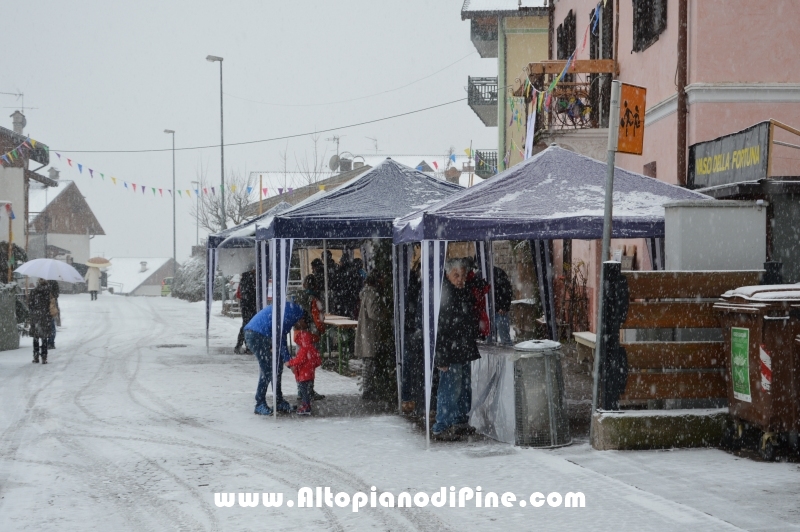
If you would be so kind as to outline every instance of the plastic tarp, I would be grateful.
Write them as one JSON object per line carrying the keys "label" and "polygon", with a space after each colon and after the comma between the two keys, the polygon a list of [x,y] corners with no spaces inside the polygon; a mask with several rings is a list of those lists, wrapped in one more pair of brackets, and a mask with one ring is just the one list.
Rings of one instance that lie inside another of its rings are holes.
{"label": "plastic tarp", "polygon": [[257,224],[268,224],[269,218],[293,208],[291,204],[282,201],[264,213],[242,224],[209,235],[207,241],[207,248],[212,249],[216,249],[219,244],[231,236],[255,236],[255,233]]}
{"label": "plastic tarp", "polygon": [[469,423],[479,433],[504,443],[515,444],[516,427],[514,375],[514,364],[515,358],[481,346],[481,358],[472,362],[471,367],[472,404]]}
{"label": "plastic tarp", "polygon": [[[607,164],[556,146],[551,146],[533,157],[475,186],[455,194],[433,206],[405,216],[395,223],[394,242],[398,243],[434,239],[455,241],[508,240],[537,239],[602,239],[604,211],[604,194]],[[664,203],[676,200],[713,200],[708,196],[616,167],[614,181],[613,238],[636,238],[659,237],[664,235]]]}
{"label": "plastic tarp", "polygon": [[394,219],[425,208],[463,189],[461,186],[430,176],[387,158],[368,171],[337,189],[316,199],[297,206],[273,218],[270,224],[265,224],[259,227],[256,234],[258,241],[279,238],[316,239],[350,239],[391,238]]}

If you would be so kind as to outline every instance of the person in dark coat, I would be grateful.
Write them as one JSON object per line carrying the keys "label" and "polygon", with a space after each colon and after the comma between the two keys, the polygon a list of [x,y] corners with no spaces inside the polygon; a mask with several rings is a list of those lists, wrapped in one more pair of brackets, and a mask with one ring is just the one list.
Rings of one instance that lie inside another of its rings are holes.
{"label": "person in dark coat", "polygon": [[424,356],[423,333],[422,329],[423,319],[421,265],[418,259],[412,266],[407,289],[404,326],[404,346],[403,374],[401,392],[403,413],[409,413],[424,414]]}
{"label": "person in dark coat", "polygon": [[48,349],[55,349],[56,325],[61,325],[60,320],[60,311],[59,302],[60,288],[57,280],[49,280],[48,285],[50,289],[51,298],[55,299],[55,307],[57,311],[56,315],[51,317],[51,333],[47,340]]}
{"label": "person in dark coat", "polygon": [[47,364],[48,348],[48,338],[50,337],[53,324],[53,317],[50,312],[51,296],[51,290],[47,280],[39,279],[37,286],[34,288],[30,295],[30,312],[31,334],[33,338],[33,363],[39,363],[40,355],[42,364]]}
{"label": "person in dark coat", "polygon": [[311,263],[312,274],[314,279],[314,285],[312,289],[318,294],[320,295],[324,294],[325,290],[325,274],[324,272],[325,268],[323,263],[321,259],[314,259]]}
{"label": "person in dark coat", "polygon": [[512,345],[512,341],[510,335],[510,319],[511,302],[513,298],[513,291],[511,283],[506,272],[495,265],[494,270],[494,291],[495,313],[495,325],[499,338],[499,342],[503,345]]}
{"label": "person in dark coat", "polygon": [[234,350],[234,352],[238,354],[242,352],[242,348],[245,341],[244,328],[255,315],[257,313],[256,294],[256,273],[255,268],[242,273],[237,294],[240,299],[240,306],[242,319],[242,323]]}
{"label": "person in dark coat", "polygon": [[465,286],[467,271],[463,259],[449,259],[445,267],[445,278],[442,284],[441,300],[434,363],[439,372],[439,384],[437,396],[436,422],[432,428],[433,436],[444,438],[469,431],[468,414],[471,407],[471,362],[480,358],[477,345],[479,331],[478,319],[474,309],[474,296]]}

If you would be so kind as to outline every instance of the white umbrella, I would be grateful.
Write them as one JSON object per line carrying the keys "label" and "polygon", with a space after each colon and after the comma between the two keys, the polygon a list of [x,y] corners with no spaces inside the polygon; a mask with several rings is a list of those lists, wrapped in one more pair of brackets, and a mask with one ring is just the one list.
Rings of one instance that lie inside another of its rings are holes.
{"label": "white umbrella", "polygon": [[36,277],[48,280],[54,280],[75,283],[83,282],[85,280],[76,269],[62,261],[51,259],[40,258],[27,262],[15,270],[16,273],[32,277]]}

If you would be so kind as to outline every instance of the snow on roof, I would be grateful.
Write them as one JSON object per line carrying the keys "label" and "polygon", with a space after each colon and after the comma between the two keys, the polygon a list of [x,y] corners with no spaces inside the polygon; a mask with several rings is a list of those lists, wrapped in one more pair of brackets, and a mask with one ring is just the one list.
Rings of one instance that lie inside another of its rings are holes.
{"label": "snow on roof", "polygon": [[[126,294],[132,292],[148,279],[154,273],[168,262],[171,258],[144,258],[123,257],[119,258],[110,258],[111,265],[108,269],[108,283],[115,287],[115,292]],[[146,262],[146,271],[141,271],[141,262]]]}
{"label": "snow on roof", "polygon": [[[30,183],[29,196],[29,212],[31,215],[37,215],[42,212],[65,190],[74,182],[70,180],[58,180],[58,185],[55,187],[48,187],[35,183]],[[32,216],[31,221],[37,217]]]}
{"label": "snow on roof", "polygon": [[516,12],[523,8],[545,7],[545,0],[465,0],[462,9],[462,13],[477,12]]}

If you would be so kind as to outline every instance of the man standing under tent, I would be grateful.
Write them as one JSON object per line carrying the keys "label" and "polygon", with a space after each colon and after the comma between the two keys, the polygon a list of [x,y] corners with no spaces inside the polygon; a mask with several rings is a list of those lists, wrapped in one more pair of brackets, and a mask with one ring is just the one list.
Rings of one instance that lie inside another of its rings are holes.
{"label": "man standing under tent", "polygon": [[240,355],[245,339],[244,331],[245,327],[257,312],[256,293],[256,271],[254,266],[248,271],[242,273],[240,280],[237,297],[240,297],[240,306],[242,318],[242,326],[240,330],[234,352]]}
{"label": "man standing under tent", "polygon": [[478,318],[474,309],[474,296],[466,286],[467,266],[463,259],[449,259],[445,265],[445,277],[442,284],[440,310],[434,364],[439,370],[439,383],[437,396],[436,422],[432,428],[433,436],[440,439],[449,439],[469,432],[468,415],[471,408],[471,361],[481,358],[476,344],[479,333]]}
{"label": "man standing under tent", "polygon": [[[266,395],[267,389],[272,379],[272,316],[273,308],[271,304],[258,312],[244,328],[245,339],[248,347],[254,353],[260,368],[260,374],[255,397],[256,404],[254,413],[260,415],[272,415],[272,410],[266,405]],[[274,388],[275,392],[275,406],[278,412],[292,412],[292,407],[283,397],[281,389],[281,378],[283,365],[290,359],[286,344],[285,334],[279,341],[279,354]],[[299,319],[303,317],[304,312],[301,306],[294,303],[286,303],[284,310],[283,331],[288,333]]]}
{"label": "man standing under tent", "polygon": [[511,346],[512,342],[510,335],[510,316],[511,304],[513,297],[513,291],[511,283],[505,271],[495,265],[494,270],[494,297],[495,309],[495,326],[497,330],[499,341],[502,345]]}

